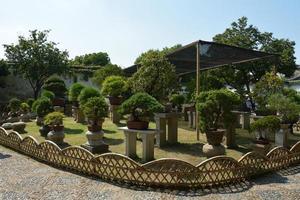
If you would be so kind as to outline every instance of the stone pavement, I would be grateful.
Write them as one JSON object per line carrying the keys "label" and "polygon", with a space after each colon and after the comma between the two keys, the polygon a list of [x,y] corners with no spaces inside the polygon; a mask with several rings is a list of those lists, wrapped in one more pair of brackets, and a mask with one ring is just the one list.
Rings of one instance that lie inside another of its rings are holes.
{"label": "stone pavement", "polygon": [[273,200],[278,199],[300,199],[300,166],[296,166],[282,171],[264,176],[248,182],[223,188],[191,191],[185,191],[145,188],[141,188],[112,184],[88,177],[57,169],[42,163],[36,161],[23,155],[19,154],[0,145],[0,200],[35,199],[62,199],[66,200],[73,199],[117,199],[121,200],[130,199],[142,200],[151,199],[226,199],[234,200],[249,199],[269,199]]}

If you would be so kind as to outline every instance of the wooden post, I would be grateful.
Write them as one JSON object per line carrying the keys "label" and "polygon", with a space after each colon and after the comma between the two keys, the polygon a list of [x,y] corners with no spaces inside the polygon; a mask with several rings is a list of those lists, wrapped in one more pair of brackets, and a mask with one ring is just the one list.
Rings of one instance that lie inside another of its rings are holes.
{"label": "wooden post", "polygon": [[[200,42],[198,41],[196,45],[196,51],[197,49],[196,58],[196,96],[198,96],[200,92]],[[196,109],[196,124],[195,122],[196,126],[197,138],[198,142],[200,140],[199,135],[199,114],[197,108]]]}

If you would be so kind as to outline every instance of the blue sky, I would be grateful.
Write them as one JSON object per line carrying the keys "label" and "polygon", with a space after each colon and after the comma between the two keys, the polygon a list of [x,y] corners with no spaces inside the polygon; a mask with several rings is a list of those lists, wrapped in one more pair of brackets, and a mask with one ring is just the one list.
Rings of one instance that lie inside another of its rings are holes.
{"label": "blue sky", "polygon": [[59,48],[68,50],[71,58],[77,55],[101,51],[108,52],[113,63],[118,64],[124,67],[131,65],[139,54],[151,48],[155,49],[176,44],[186,44],[199,39],[211,41],[213,36],[224,31],[234,21],[243,16],[248,17],[249,21],[263,31],[273,32],[275,37],[282,38],[287,38],[296,42],[296,51],[297,63],[300,63],[300,1],[295,0],[182,0],[77,0],[0,0],[0,58],[4,57],[2,44],[16,43],[17,35],[28,35],[28,30],[39,29],[51,29],[50,39],[59,43]]}

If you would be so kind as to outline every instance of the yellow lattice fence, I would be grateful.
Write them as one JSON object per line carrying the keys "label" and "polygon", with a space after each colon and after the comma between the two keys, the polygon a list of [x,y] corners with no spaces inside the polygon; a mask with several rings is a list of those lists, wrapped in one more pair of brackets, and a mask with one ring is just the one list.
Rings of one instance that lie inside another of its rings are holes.
{"label": "yellow lattice fence", "polygon": [[143,186],[156,186],[168,188],[174,187],[187,188],[195,188],[228,184],[240,182],[251,176],[287,167],[291,165],[300,163],[300,141],[293,146],[290,150],[282,147],[277,147],[273,149],[265,156],[259,154],[255,152],[250,152],[241,157],[238,161],[232,158],[224,156],[219,156],[208,159],[195,166],[185,161],[174,159],[161,159],[149,162],[145,164],[140,164],[129,158],[120,154],[110,153],[104,154],[97,156],[82,148],[77,146],[61,149],[54,143],[50,141],[39,143],[31,136],[23,138],[18,133],[13,131],[9,133],[4,129],[0,127],[0,144],[11,148],[32,157],[58,167],[61,167],[83,173],[96,176],[102,179]]}

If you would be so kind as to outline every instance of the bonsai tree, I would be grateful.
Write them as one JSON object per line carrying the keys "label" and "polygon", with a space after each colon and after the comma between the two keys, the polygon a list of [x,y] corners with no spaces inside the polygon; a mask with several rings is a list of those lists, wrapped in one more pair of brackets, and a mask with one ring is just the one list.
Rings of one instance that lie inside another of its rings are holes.
{"label": "bonsai tree", "polygon": [[63,121],[64,115],[60,112],[52,112],[48,114],[45,117],[44,123],[49,126],[52,127],[61,126],[63,125]]}
{"label": "bonsai tree", "polygon": [[108,63],[110,64],[108,64],[96,71],[95,72],[93,76],[92,81],[99,87],[101,87],[103,82],[107,77],[112,76],[123,76],[124,74],[122,68],[117,65],[115,65]]}
{"label": "bonsai tree", "polygon": [[99,97],[100,95],[99,91],[98,90],[91,87],[84,87],[86,88],[82,89],[78,97],[78,99],[80,106],[82,106],[86,103],[89,98],[94,97]]}
{"label": "bonsai tree", "polygon": [[17,113],[20,109],[21,101],[17,98],[13,98],[11,99],[10,99],[9,103],[8,107],[9,106],[11,113],[13,116],[17,116],[19,114]]}
{"label": "bonsai tree", "polygon": [[50,102],[51,101],[55,98],[55,94],[52,92],[47,90],[43,90],[41,94],[41,97],[44,97],[49,98]]}
{"label": "bonsai tree", "polygon": [[128,87],[127,88],[127,84],[126,79],[120,76],[108,76],[104,81],[102,85],[102,88],[101,93],[105,96],[109,96],[109,98],[111,105],[118,105],[121,103],[121,99],[120,98],[126,91]]}
{"label": "bonsai tree", "polygon": [[181,110],[181,107],[184,102],[185,102],[185,98],[184,95],[180,94],[173,94],[169,97],[169,101],[173,104],[172,105],[176,107],[180,110]]}
{"label": "bonsai tree", "polygon": [[50,76],[45,82],[43,88],[45,90],[53,92],[55,95],[55,97],[64,97],[67,90],[66,86],[63,80],[57,76]]}
{"label": "bonsai tree", "polygon": [[20,104],[20,111],[24,114],[28,113],[30,110],[30,106],[25,102],[24,102]]}
{"label": "bonsai tree", "polygon": [[29,106],[31,111],[32,107],[32,106],[35,100],[32,98],[28,98],[26,101],[26,102]]}
{"label": "bonsai tree", "polygon": [[250,125],[250,131],[253,132],[258,132],[258,134],[256,137],[256,143],[267,144],[269,143],[267,136],[268,133],[274,133],[280,129],[280,123],[281,123],[279,118],[275,116],[266,116],[262,118],[257,120]]}
{"label": "bonsai tree", "polygon": [[42,125],[43,119],[47,114],[53,111],[52,104],[48,98],[43,97],[38,99],[33,103],[32,107],[32,111],[37,114],[37,123],[38,125]]}
{"label": "bonsai tree", "polygon": [[214,145],[219,145],[221,142],[225,131],[219,128],[229,127],[232,122],[233,124],[234,114],[231,112],[234,107],[240,103],[240,99],[238,95],[226,89],[221,89],[219,90],[213,90],[205,92],[200,93],[197,99],[197,108],[199,112],[199,116],[200,130],[206,133],[207,139],[209,144]]}
{"label": "bonsai tree", "polygon": [[89,130],[93,132],[94,131],[98,131],[102,129],[102,124],[104,120],[104,119],[107,115],[108,110],[108,106],[103,97],[102,96],[100,97],[92,97],[88,99],[86,103],[82,106],[83,112],[88,119],[89,125]]}
{"label": "bonsai tree", "polygon": [[125,114],[130,114],[130,116],[127,122],[127,124],[128,128],[139,129],[147,129],[149,123],[147,118],[152,117],[155,112],[159,112],[163,110],[164,107],[153,97],[146,93],[136,93],[128,99],[122,103],[119,109],[119,113],[124,115]]}
{"label": "bonsai tree", "polygon": [[48,139],[58,144],[62,144],[63,143],[64,135],[63,128],[64,130],[63,121],[64,116],[62,113],[58,112],[52,112],[48,114],[47,114],[44,121],[45,125],[46,125],[51,128],[51,130],[47,135],[47,139]]}
{"label": "bonsai tree", "polygon": [[86,87],[79,83],[75,83],[73,84],[72,84],[69,90],[69,93],[68,97],[69,101],[72,101],[74,105],[74,106],[78,106],[78,97],[81,91],[81,90],[85,88]]}

